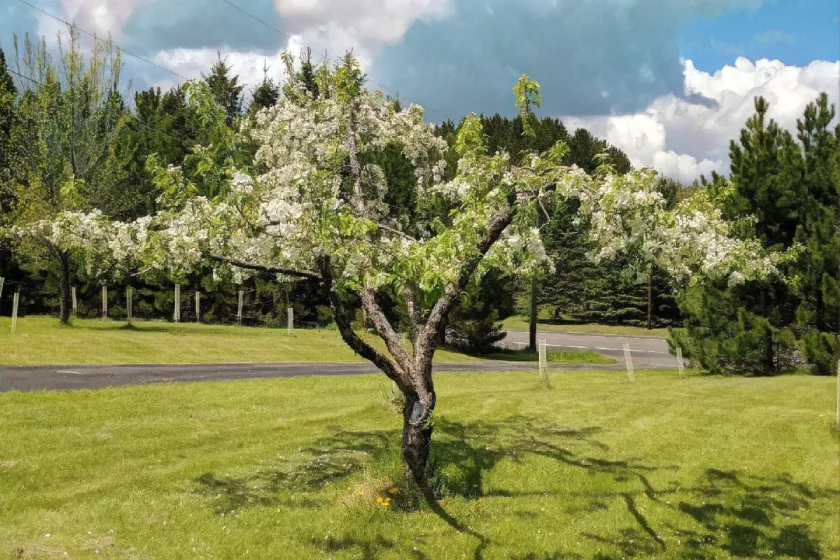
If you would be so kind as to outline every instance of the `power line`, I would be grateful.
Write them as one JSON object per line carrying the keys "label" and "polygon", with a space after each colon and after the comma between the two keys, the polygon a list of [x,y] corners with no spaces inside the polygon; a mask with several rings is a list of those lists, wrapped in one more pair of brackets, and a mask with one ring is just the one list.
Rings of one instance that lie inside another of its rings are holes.
{"label": "power line", "polygon": [[141,56],[133,53],[127,50],[115,43],[110,39],[106,41],[98,37],[94,34],[73,23],[67,21],[39,7],[34,5],[26,0],[18,0],[22,3],[39,12],[68,26],[76,28],[97,41],[103,42],[112,47],[116,47],[119,51],[153,66],[165,71],[178,77],[187,82],[187,78],[172,70]]}
{"label": "power line", "polygon": [[[299,45],[312,51],[313,49],[307,45],[296,39],[292,36],[282,31],[229,0],[221,0],[236,9],[242,13],[271,29]],[[399,93],[373,80],[369,82],[378,87],[385,92],[389,93],[399,98]],[[423,106],[425,109],[444,117],[445,115],[431,107],[427,106]],[[325,63],[329,62],[328,58],[325,54],[323,57]]]}
{"label": "power line", "polygon": [[[135,117],[131,122],[151,132],[168,138],[176,142],[183,142],[185,139],[180,139],[170,135],[155,128],[153,128],[140,121]],[[12,74],[17,76],[22,79],[28,80],[43,87],[46,84],[29,76],[27,76],[7,67],[7,71]]]}

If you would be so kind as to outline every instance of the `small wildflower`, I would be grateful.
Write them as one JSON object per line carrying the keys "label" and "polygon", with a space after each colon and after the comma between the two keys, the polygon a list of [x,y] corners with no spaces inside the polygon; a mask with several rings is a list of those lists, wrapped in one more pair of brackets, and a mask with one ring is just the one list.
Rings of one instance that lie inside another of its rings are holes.
{"label": "small wildflower", "polygon": [[822,414],[821,412],[819,415],[819,418],[823,418],[824,416],[823,412]]}
{"label": "small wildflower", "polygon": [[649,496],[644,492],[643,491],[642,496],[643,498],[647,498]]}
{"label": "small wildflower", "polygon": [[399,494],[399,490],[397,487],[393,487],[388,490],[388,493],[396,495]]}
{"label": "small wildflower", "polygon": [[380,496],[379,495],[376,499],[376,501],[378,504],[382,504],[383,502],[383,498]]}

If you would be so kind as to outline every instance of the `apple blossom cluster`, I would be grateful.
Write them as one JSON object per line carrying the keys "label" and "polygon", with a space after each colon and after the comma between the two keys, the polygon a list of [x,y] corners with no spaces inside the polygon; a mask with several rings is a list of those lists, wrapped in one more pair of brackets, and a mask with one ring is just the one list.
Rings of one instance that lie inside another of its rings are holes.
{"label": "apple blossom cluster", "polygon": [[[320,76],[320,96],[301,94],[283,97],[275,107],[261,111],[247,133],[258,145],[253,167],[261,172],[253,175],[231,167],[217,175],[230,178],[229,190],[212,200],[197,195],[179,199],[158,214],[128,223],[108,221],[98,210],[90,213],[66,212],[53,222],[32,224],[15,232],[19,235],[39,235],[55,246],[84,255],[91,273],[109,270],[155,270],[179,279],[207,261],[239,282],[253,272],[235,262],[257,268],[316,274],[321,257],[328,257],[339,287],[354,290],[365,288],[420,291],[432,299],[457,282],[461,266],[470,259],[483,257],[477,275],[493,266],[530,276],[549,262],[533,220],[552,197],[580,200],[580,223],[588,225],[599,261],[624,255],[642,271],[654,263],[678,278],[729,275],[731,283],[773,273],[779,257],[764,255],[758,242],[737,240],[713,203],[700,193],[670,210],[656,186],[657,173],[646,168],[623,175],[588,175],[577,167],[562,164],[568,149],[561,142],[542,154],[528,154],[521,165],[513,165],[508,153],[486,154],[480,120],[473,114],[462,123],[455,146],[460,158],[455,179],[444,181],[446,144],[424,121],[423,109],[415,105],[402,109],[363,88],[348,96],[338,81]],[[414,170],[417,213],[431,213],[409,236],[386,201],[392,184],[375,157],[388,147],[397,149]],[[477,251],[492,222],[501,216],[510,218],[504,231],[485,256]],[[166,169],[176,190],[186,183],[180,168]]]}

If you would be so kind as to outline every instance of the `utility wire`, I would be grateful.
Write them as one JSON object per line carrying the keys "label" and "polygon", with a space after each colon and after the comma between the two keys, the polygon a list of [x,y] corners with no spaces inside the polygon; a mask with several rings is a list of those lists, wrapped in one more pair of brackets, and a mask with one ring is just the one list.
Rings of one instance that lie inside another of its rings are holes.
{"label": "utility wire", "polygon": [[[282,31],[229,0],[221,0],[244,14],[297,44],[312,51],[313,49],[295,38],[289,34]],[[370,80],[371,83],[379,88],[383,91],[399,98],[399,94],[387,87],[373,80]],[[433,108],[424,105],[423,108],[437,114],[443,117],[443,114]],[[328,56],[323,55],[323,59],[325,63],[329,62]]]}
{"label": "utility wire", "polygon": [[127,50],[112,41],[110,38],[106,41],[96,36],[96,34],[90,32],[77,25],[55,15],[33,4],[26,0],[18,0],[22,3],[39,12],[67,25],[78,29],[95,40],[102,42],[112,47],[116,47],[121,52],[176,76],[188,82],[188,79],[180,74],[155,62]]}
{"label": "utility wire", "polygon": [[[143,123],[136,118],[131,120],[131,124],[134,124],[154,133],[168,138],[179,143],[184,141],[184,139],[175,137]],[[43,87],[46,84],[29,76],[27,76],[7,67],[7,71],[12,74],[17,76],[22,79],[28,80]]]}

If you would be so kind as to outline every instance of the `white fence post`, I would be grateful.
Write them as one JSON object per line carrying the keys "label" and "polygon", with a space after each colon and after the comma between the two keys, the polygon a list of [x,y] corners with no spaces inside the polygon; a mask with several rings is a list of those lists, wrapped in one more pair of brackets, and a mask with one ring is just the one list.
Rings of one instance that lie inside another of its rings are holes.
{"label": "white fence post", "polygon": [[238,295],[238,306],[237,317],[238,325],[241,326],[242,319],[243,301],[244,294],[243,290],[239,290]]}
{"label": "white fence post", "polygon": [[628,344],[624,344],[623,347],[626,365],[627,373],[629,379],[632,384],[636,382],[634,373],[634,369],[632,359],[630,345]]}
{"label": "white fence post", "polygon": [[0,297],[1,299],[5,280],[3,277],[0,277]]}
{"label": "white fence post", "polygon": [[107,299],[108,295],[108,291],[106,286],[102,286],[102,318],[107,320],[108,314],[108,304]]}
{"label": "white fence post", "polygon": [[173,319],[176,323],[180,321],[180,284],[175,284],[175,299],[174,308]]}
{"label": "white fence post", "polygon": [[540,380],[543,387],[548,387],[547,356],[547,342],[544,338],[538,341],[538,354],[539,366]]}
{"label": "white fence post", "polygon": [[685,376],[684,369],[684,362],[681,347],[677,347],[676,354],[678,365],[679,374],[681,378]]}
{"label": "white fence post", "polygon": [[293,308],[289,307],[288,309],[287,307],[287,331],[291,332],[294,328],[294,313]]}
{"label": "white fence post", "polygon": [[72,311],[72,317],[75,319],[77,315],[77,295],[76,288],[75,286],[71,288]]}
{"label": "white fence post", "polygon": [[201,293],[198,291],[196,291],[195,296],[195,304],[196,322],[200,322],[200,305]]}
{"label": "white fence post", "polygon": [[16,331],[17,320],[19,303],[20,290],[18,288],[15,293],[13,299],[12,319],[11,328],[11,332],[13,335]]}
{"label": "white fence post", "polygon": [[133,289],[130,285],[126,289],[126,310],[127,320],[129,324],[132,322],[133,314]]}

